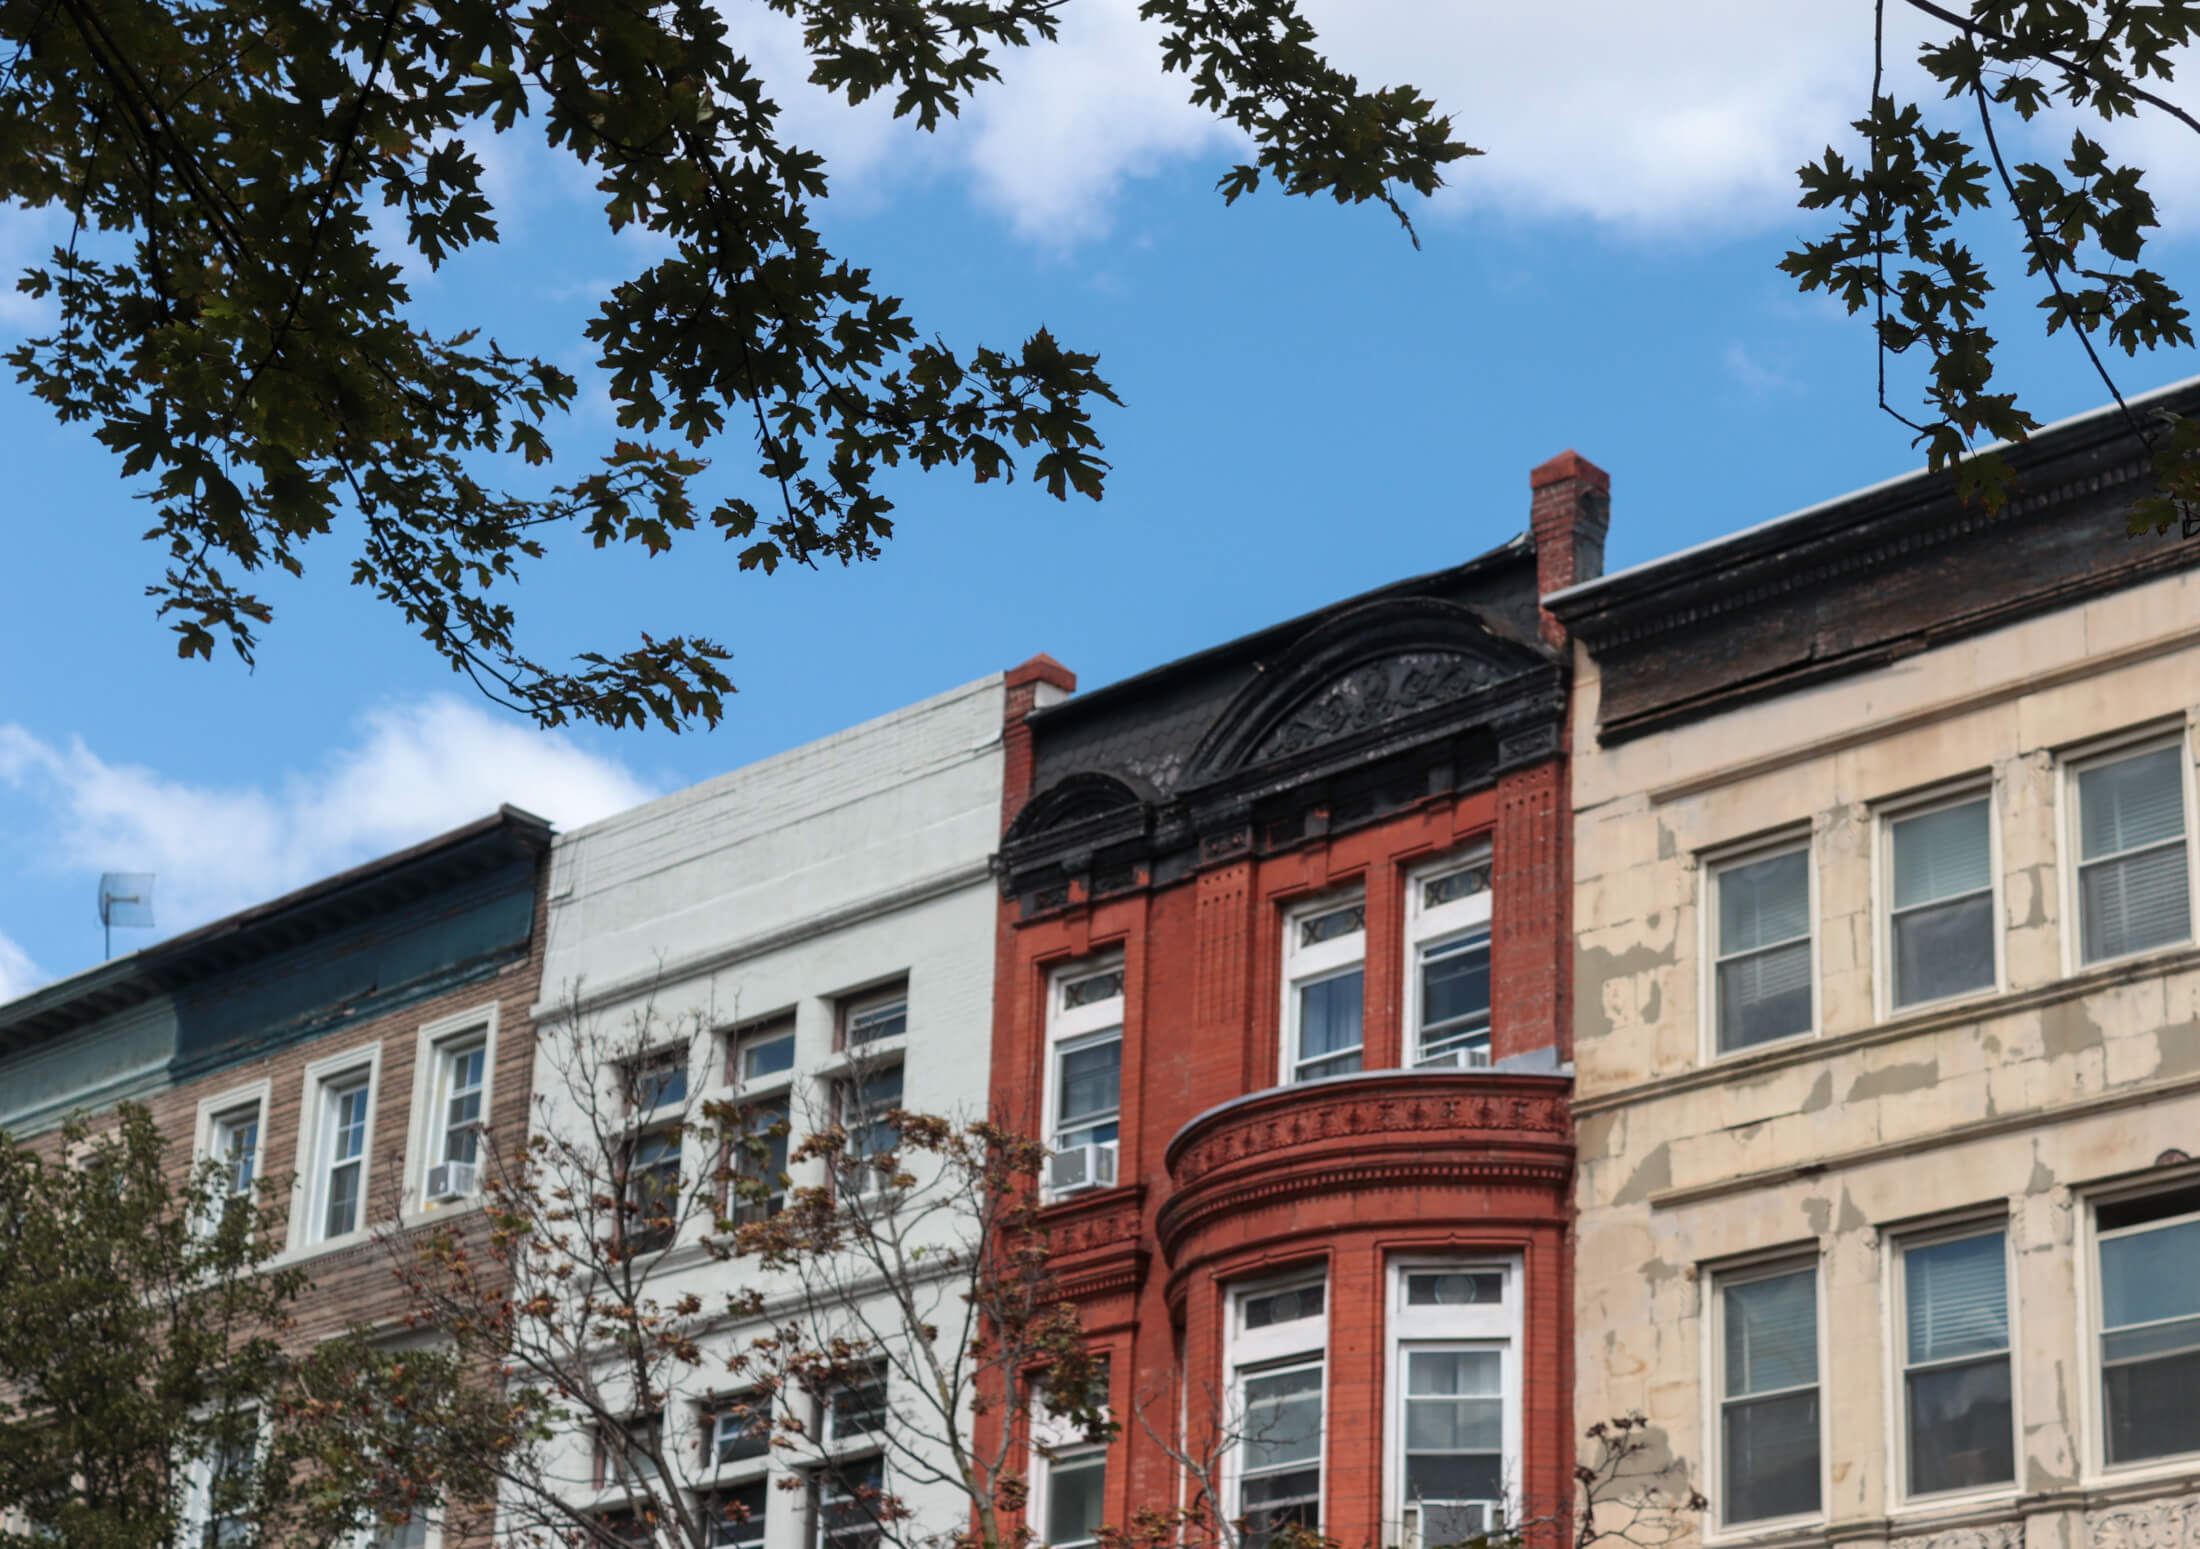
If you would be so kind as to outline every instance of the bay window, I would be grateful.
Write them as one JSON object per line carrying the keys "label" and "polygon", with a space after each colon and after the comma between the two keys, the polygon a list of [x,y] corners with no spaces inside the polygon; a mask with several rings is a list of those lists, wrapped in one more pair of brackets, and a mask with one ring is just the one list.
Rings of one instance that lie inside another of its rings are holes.
{"label": "bay window", "polygon": [[1519,1350],[1522,1331],[1519,1260],[1495,1262],[1403,1263],[1392,1266],[1386,1416],[1386,1525],[1398,1524],[1405,1549],[1434,1549],[1502,1533],[1517,1480],[1520,1451]]}
{"label": "bay window", "polygon": [[1491,863],[1485,856],[1462,863],[1454,860],[1414,873],[1407,880],[1407,934],[1408,1064],[1419,1067],[1488,1065],[1490,1057],[1491,983],[1490,973]]}
{"label": "bay window", "polygon": [[1320,1524],[1326,1378],[1325,1282],[1319,1280],[1237,1293],[1232,1307],[1230,1419],[1233,1427],[1232,1516],[1240,1523],[1243,1549],[1265,1549],[1278,1528],[1291,1523],[1316,1531]]}

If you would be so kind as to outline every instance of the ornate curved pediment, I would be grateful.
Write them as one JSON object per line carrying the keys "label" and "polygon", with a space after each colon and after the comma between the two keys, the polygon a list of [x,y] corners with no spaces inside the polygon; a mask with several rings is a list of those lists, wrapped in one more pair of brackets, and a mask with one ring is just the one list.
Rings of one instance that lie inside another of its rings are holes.
{"label": "ornate curved pediment", "polygon": [[1328,621],[1296,644],[1233,701],[1193,755],[1190,773],[1196,779],[1284,758],[1462,700],[1545,661],[1534,649],[1495,634],[1469,609],[1433,598],[1379,600]]}
{"label": "ornate curved pediment", "polygon": [[1003,840],[1008,843],[1104,817],[1131,813],[1153,799],[1153,793],[1125,777],[1098,771],[1084,771],[1068,775],[1032,798],[1012,822]]}

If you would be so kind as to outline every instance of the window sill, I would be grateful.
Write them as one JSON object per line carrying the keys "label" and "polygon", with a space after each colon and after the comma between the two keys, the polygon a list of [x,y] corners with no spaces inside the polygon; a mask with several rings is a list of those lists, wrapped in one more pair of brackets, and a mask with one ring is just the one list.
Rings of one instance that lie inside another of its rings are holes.
{"label": "window sill", "polygon": [[790,1070],[746,1081],[736,1081],[723,1089],[728,1101],[742,1104],[760,1101],[789,1094],[796,1084],[796,1072]]}
{"label": "window sill", "polygon": [[1902,1501],[1887,1508],[1889,1518],[1906,1524],[1945,1516],[1956,1517],[2013,1507],[2022,1493],[2017,1483],[2013,1481],[2007,1484],[1979,1490],[1955,1491]]}
{"label": "window sill", "polygon": [[1814,1027],[1798,1033],[1760,1041],[1727,1050],[1711,1049],[1708,1063],[1721,1066],[1770,1052],[1817,1041],[1821,1036],[1820,1030]]}
{"label": "window sill", "polygon": [[904,1062],[908,1040],[905,1034],[864,1044],[852,1049],[837,1049],[814,1067],[813,1073],[818,1079],[831,1080],[858,1074],[868,1069],[882,1068]]}
{"label": "window sill", "polygon": [[1707,1527],[1700,1537],[1704,1545],[1768,1544],[1823,1541],[1829,1525],[1822,1512],[1810,1515],[1760,1520],[1734,1526]]}
{"label": "window sill", "polygon": [[2080,1488],[2090,1491],[2115,1491],[2127,1486],[2140,1487],[2171,1480],[2182,1480],[2200,1471],[2200,1452],[2186,1452],[2129,1464],[2095,1467],[2081,1475]]}

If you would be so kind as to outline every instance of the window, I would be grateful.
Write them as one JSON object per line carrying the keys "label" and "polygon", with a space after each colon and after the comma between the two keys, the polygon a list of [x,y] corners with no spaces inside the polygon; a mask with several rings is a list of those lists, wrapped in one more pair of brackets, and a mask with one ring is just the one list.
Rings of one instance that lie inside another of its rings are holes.
{"label": "window", "polygon": [[784,1210],[787,1192],[791,1119],[789,1098],[785,1096],[753,1102],[741,1109],[746,1143],[738,1146],[733,1161],[733,1172],[750,1186],[735,1189],[732,1217],[740,1225],[769,1219]]}
{"label": "window", "polygon": [[1393,1268],[1386,1434],[1391,1438],[1385,1488],[1394,1505],[1386,1520],[1403,1525],[1406,1549],[1433,1549],[1501,1533],[1520,1448],[1517,1364],[1521,1328],[1520,1267],[1517,1260],[1492,1264],[1400,1264]]}
{"label": "window", "polygon": [[313,1205],[309,1213],[310,1241],[325,1241],[345,1236],[361,1226],[372,1093],[371,1069],[360,1068],[322,1079],[319,1090]]}
{"label": "window", "polygon": [[2200,1406],[2192,1396],[2200,1390],[2200,1185],[2165,1194],[2101,1204],[2096,1213],[2100,1318],[2099,1350],[2104,1463],[2113,1466],[2200,1452]]}
{"label": "window", "polygon": [[898,1062],[837,1083],[839,1118],[849,1137],[841,1165],[841,1183],[847,1194],[862,1195],[873,1191],[891,1174],[892,1160],[900,1142],[899,1125],[891,1115],[903,1105],[903,1070]]}
{"label": "window", "polygon": [[2005,1234],[1998,1229],[1906,1245],[1901,1252],[1904,1441],[1908,1492],[1912,1497],[2013,1484],[2014,1442]]}
{"label": "window", "polygon": [[624,1239],[631,1252],[645,1252],[668,1245],[675,1233],[681,1208],[681,1133],[677,1127],[645,1131],[624,1142],[625,1200],[622,1223]]}
{"label": "window", "polygon": [[1343,903],[1332,900],[1285,917],[1284,1082],[1293,1083],[1358,1072],[1362,1067],[1365,931],[1365,903],[1358,899]]}
{"label": "window", "polygon": [[1049,1190],[1057,1195],[1114,1183],[1119,1128],[1125,971],[1120,964],[1094,971],[1087,965],[1055,977],[1049,1006],[1050,1084],[1052,1108]]}
{"label": "window", "polygon": [[2074,775],[2078,852],[2077,886],[2082,961],[2090,964],[2190,939],[2190,861],[2184,805],[2183,738],[2174,742],[2080,766]]}
{"label": "window", "polygon": [[1719,1285],[1719,1454],[1722,1485],[1720,1515],[1726,1525],[1818,1513],[1820,1506],[1820,1437],[1816,1319],[1816,1266],[1725,1279]]}
{"label": "window", "polygon": [[1409,876],[1407,901],[1409,1029],[1408,1063],[1420,1067],[1488,1065],[1490,1057],[1491,985],[1490,970],[1491,862],[1486,856],[1462,865],[1454,862]]}
{"label": "window", "polygon": [[1315,1282],[1238,1293],[1232,1341],[1232,1418],[1236,1433],[1233,1516],[1241,1523],[1243,1549],[1265,1549],[1273,1533],[1288,1522],[1318,1530],[1320,1514],[1326,1342],[1325,1283]]}
{"label": "window", "polygon": [[884,1484],[883,1458],[874,1455],[842,1460],[819,1471],[814,1484],[814,1533],[812,1549],[880,1549],[882,1538],[879,1524]]}
{"label": "window", "polygon": [[633,1061],[624,1068],[628,1086],[627,1100],[630,1111],[638,1115],[647,1115],[659,1109],[684,1105],[687,1101],[689,1080],[687,1051],[681,1050]]}
{"label": "window", "polygon": [[737,1031],[733,1039],[734,1080],[741,1086],[750,1086],[791,1072],[795,1062],[795,1023],[792,1015],[785,1015]]}
{"label": "window", "polygon": [[709,1521],[709,1541],[712,1549],[759,1549],[765,1540],[771,1491],[768,1481],[760,1479],[734,1489],[717,1492],[708,1497]]}
{"label": "window", "polygon": [[843,1009],[843,1047],[851,1050],[903,1036],[907,1029],[907,995],[905,987],[896,986],[892,991],[848,1002]]}
{"label": "window", "polygon": [[1058,1450],[1045,1462],[1044,1493],[1045,1497],[1044,1542],[1050,1549],[1086,1549],[1094,1543],[1103,1518],[1107,1454],[1105,1444],[1092,1444]]}
{"label": "window", "polygon": [[718,1401],[705,1412],[705,1431],[709,1465],[714,1469],[769,1456],[772,1426],[769,1396],[760,1392],[745,1392]]}
{"label": "window", "polygon": [[210,1203],[208,1226],[217,1226],[231,1208],[250,1210],[257,1178],[261,1108],[258,1102],[214,1114],[208,1126],[208,1153],[219,1169]]}
{"label": "window", "polygon": [[1775,855],[1731,863],[1715,869],[1715,986],[1717,1051],[1724,1053],[1810,1032],[1813,1022],[1808,847],[1797,847]]}
{"label": "window", "polygon": [[188,1473],[184,1502],[185,1544],[192,1549],[225,1549],[250,1542],[255,1536],[254,1494],[259,1462],[259,1412],[247,1406],[226,1417],[209,1441],[207,1453],[196,1461]]}
{"label": "window", "polygon": [[430,1512],[426,1507],[411,1511],[400,1521],[380,1523],[370,1541],[373,1549],[429,1549],[431,1538]]}
{"label": "window", "polygon": [[473,1037],[435,1045],[435,1082],[424,1194],[430,1200],[454,1198],[475,1193],[487,1079],[488,1047],[484,1038]]}
{"label": "window", "polygon": [[595,1477],[597,1487],[648,1488],[660,1478],[654,1455],[661,1452],[663,1426],[661,1413],[631,1416],[605,1425],[595,1437]]}
{"label": "window", "polygon": [[887,1376],[884,1367],[873,1366],[863,1377],[830,1393],[826,1405],[826,1443],[832,1445],[875,1434],[885,1426],[887,1418]]}
{"label": "window", "polygon": [[1997,979],[1988,797],[1977,795],[1924,811],[1889,817],[1885,826],[1889,855],[1889,953],[1892,1005],[1899,1009],[1992,987]]}

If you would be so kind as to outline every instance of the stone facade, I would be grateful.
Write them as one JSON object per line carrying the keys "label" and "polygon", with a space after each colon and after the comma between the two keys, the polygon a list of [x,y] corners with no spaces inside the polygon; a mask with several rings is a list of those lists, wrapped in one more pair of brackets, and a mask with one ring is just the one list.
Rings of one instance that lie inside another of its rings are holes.
{"label": "stone facade", "polygon": [[[1996,514],[1955,507],[1944,478],[1912,477],[1545,600],[1577,639],[1573,766],[1578,1183],[1577,1413],[1646,1413],[1660,1454],[1681,1459],[1712,1505],[1697,1527],[1708,1542],[1887,1543],[1944,1549],[2190,1544],[2200,1518],[2200,1439],[2170,1410],[2140,1414],[2133,1393],[2193,1392],[2176,1374],[2174,1324],[2147,1361],[2106,1379],[2101,1354],[2142,1279],[2174,1310],[2158,1254],[2200,1238],[2200,1095],[2200,955],[2193,929],[2194,733],[2200,701],[2200,545],[2123,537],[2123,511],[2145,473],[2107,412],[2044,432],[2019,455],[2021,497]],[[2148,776],[2156,857],[2143,946],[2122,951],[2108,909],[2107,786],[2080,782],[2137,750],[2167,750]],[[1904,824],[1937,812],[1962,829],[1975,881],[1922,883],[1926,830]],[[1973,1304],[1963,1362],[1934,1365],[1956,1318],[1949,1264],[1969,1254]],[[1949,902],[1946,927],[1906,924],[1920,888]],[[2147,1234],[2147,1272],[2103,1260]],[[1933,1408],[1958,1380],[1974,1384],[1957,1408]]]}

